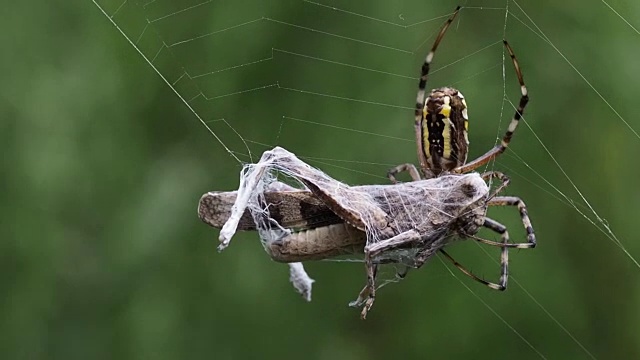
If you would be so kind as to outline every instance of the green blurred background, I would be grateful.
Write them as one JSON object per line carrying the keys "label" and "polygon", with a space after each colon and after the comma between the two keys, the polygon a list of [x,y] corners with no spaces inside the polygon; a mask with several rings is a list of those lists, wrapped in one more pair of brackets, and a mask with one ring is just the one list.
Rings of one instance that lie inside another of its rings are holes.
{"label": "green blurred background", "polygon": [[[266,358],[353,359],[385,358],[598,359],[640,358],[640,273],[637,225],[640,212],[638,111],[640,38],[640,3],[630,0],[609,2],[631,25],[616,15],[604,2],[527,2],[470,0],[438,50],[429,87],[453,85],[463,91],[471,109],[471,159],[488,150],[505,130],[520,92],[510,62],[504,62],[501,40],[506,33],[519,58],[532,99],[509,151],[491,166],[513,177],[507,192],[525,199],[540,243],[535,250],[511,251],[510,286],[506,293],[489,290],[436,259],[400,283],[383,287],[366,322],[348,305],[365,282],[361,263],[323,262],[307,264],[307,270],[316,280],[312,303],[306,303],[290,288],[287,266],[272,262],[261,248],[256,234],[240,234],[224,253],[216,253],[218,231],[200,223],[195,210],[202,192],[237,188],[240,167],[277,143],[334,177],[351,184],[384,183],[386,170],[397,163],[416,162],[412,111],[419,67],[441,24],[457,3],[409,0],[393,2],[337,1],[317,3],[301,1],[148,1],[102,0],[64,3],[13,3],[4,15],[0,141],[2,145],[1,258],[0,358],[7,359],[213,358],[218,359]],[[498,251],[469,241],[452,246],[451,253],[466,266],[492,280],[498,277]],[[491,209],[491,216],[508,225],[513,239],[524,235],[514,209]],[[154,66],[192,107],[193,113],[155,71]],[[221,143],[201,124],[194,112],[213,129]]]}

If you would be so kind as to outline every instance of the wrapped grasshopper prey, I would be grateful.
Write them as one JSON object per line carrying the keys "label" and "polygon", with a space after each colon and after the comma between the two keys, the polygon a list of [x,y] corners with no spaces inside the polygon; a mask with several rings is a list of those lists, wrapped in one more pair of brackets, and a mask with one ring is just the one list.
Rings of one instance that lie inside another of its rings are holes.
{"label": "wrapped grasshopper prey", "polygon": [[[488,205],[502,205],[511,198],[494,196],[507,185],[508,179],[498,172],[443,175],[431,179],[387,185],[348,186],[303,162],[287,150],[277,147],[264,153],[258,163],[247,165],[242,169],[239,190],[229,192],[210,192],[203,195],[200,201],[198,212],[202,221],[221,230],[219,250],[227,248],[237,230],[257,231],[267,253],[274,261],[291,263],[293,284],[306,298],[310,298],[311,282],[299,262],[325,259],[344,254],[363,254],[368,283],[351,306],[363,306],[362,314],[364,318],[374,302],[376,289],[376,270],[379,265],[390,263],[401,264],[405,269],[418,268],[439,251],[452,260],[442,248],[456,239],[470,237],[487,244],[502,247],[502,272],[499,283],[495,284],[476,277],[454,260],[454,264],[467,274],[493,288],[505,289],[507,280],[507,247],[531,247],[532,242],[520,244],[509,243],[506,228],[485,216]],[[495,242],[475,237],[481,226],[500,232],[503,241]],[[492,193],[485,180],[492,177],[503,180]],[[294,187],[281,182],[281,177],[296,181],[300,187]],[[522,212],[525,229],[529,223],[526,211]]]}

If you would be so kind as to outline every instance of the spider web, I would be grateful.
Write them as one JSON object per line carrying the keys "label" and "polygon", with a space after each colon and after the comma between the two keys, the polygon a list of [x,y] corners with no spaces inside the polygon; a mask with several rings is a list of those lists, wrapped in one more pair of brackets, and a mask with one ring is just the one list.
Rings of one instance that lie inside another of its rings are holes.
{"label": "spider web", "polygon": [[[595,334],[580,330],[579,321],[560,314],[567,303],[582,301],[584,312],[596,306],[580,300],[591,294],[584,287],[568,294],[568,302],[557,302],[544,294],[599,275],[600,268],[627,284],[636,283],[640,268],[633,233],[615,229],[633,229],[629,214],[639,213],[637,192],[629,193],[638,168],[621,166],[628,156],[638,152],[640,126],[633,118],[632,101],[640,82],[630,82],[624,68],[612,68],[610,53],[636,58],[638,46],[625,51],[597,36],[598,29],[611,28],[621,43],[638,44],[637,17],[625,18],[635,5],[602,3],[602,22],[596,27],[569,6],[558,5],[551,18],[548,9],[511,1],[469,1],[438,49],[428,87],[450,85],[461,89],[470,103],[470,160],[482,154],[500,139],[516,106],[518,88],[511,64],[505,60],[501,39],[508,38],[518,56],[532,99],[508,152],[488,167],[506,172],[514,179],[507,192],[522,197],[529,206],[542,248],[512,255],[511,279],[521,311],[546,315],[551,327],[566,339],[555,346],[523,331],[514,312],[498,311],[496,304],[512,304],[475,288],[454,272],[450,273],[537,355],[578,354],[595,358],[594,345],[585,342]],[[175,106],[186,106],[215,139],[210,150],[217,161],[238,164],[255,161],[263,151],[279,144],[346,183],[382,183],[387,169],[403,162],[414,162],[415,145],[411,134],[417,70],[443,21],[449,16],[453,6],[407,1],[400,4],[360,4],[336,1],[330,2],[298,1],[279,4],[243,0],[232,5],[207,1],[169,2],[158,0],[146,2],[93,1],[180,100]],[[496,264],[479,265],[476,252],[460,248],[455,257],[487,274],[494,274]],[[557,23],[571,20],[584,32],[580,35],[559,32]],[[428,281],[450,281],[448,266],[428,274]],[[607,253],[588,268],[581,258]],[[519,225],[516,218],[506,222],[515,238]],[[216,190],[238,186],[230,175],[228,184],[215,184]],[[493,218],[513,216],[497,208],[491,212]],[[591,65],[594,61],[611,71],[593,71]],[[609,205],[623,203],[634,209],[621,210]],[[554,214],[536,222],[536,214]],[[539,281],[557,275],[554,281]]]}

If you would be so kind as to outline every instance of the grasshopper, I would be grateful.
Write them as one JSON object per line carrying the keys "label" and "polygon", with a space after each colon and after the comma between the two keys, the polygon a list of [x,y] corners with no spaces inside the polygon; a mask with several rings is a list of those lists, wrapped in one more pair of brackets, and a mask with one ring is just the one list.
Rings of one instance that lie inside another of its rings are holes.
{"label": "grasshopper", "polygon": [[[377,266],[382,263],[400,263],[411,268],[418,268],[439,251],[469,276],[495,289],[503,290],[507,287],[508,247],[529,247],[536,242],[532,232],[527,243],[510,243],[506,229],[496,229],[495,221],[485,217],[488,205],[517,205],[520,209],[525,229],[531,226],[523,203],[517,198],[495,197],[510,181],[499,172],[446,175],[430,179],[387,185],[348,186],[311,167],[283,148],[277,147],[264,153],[258,163],[244,166],[239,191],[206,193],[201,198],[198,210],[200,218],[209,225],[220,228],[220,251],[226,248],[237,230],[257,230],[269,255],[276,261],[292,263],[330,258],[342,254],[363,253],[367,276],[367,284],[352,305],[363,306],[362,317],[366,316],[375,299],[375,278]],[[502,269],[499,284],[492,283],[477,277],[453,260],[442,248],[456,239],[469,237],[502,248]],[[502,242],[496,242],[476,237],[476,233],[483,226],[502,234]],[[276,180],[274,173],[283,174],[296,180],[302,185],[302,189],[292,187]],[[493,177],[501,179],[502,183],[492,192],[484,180]]]}

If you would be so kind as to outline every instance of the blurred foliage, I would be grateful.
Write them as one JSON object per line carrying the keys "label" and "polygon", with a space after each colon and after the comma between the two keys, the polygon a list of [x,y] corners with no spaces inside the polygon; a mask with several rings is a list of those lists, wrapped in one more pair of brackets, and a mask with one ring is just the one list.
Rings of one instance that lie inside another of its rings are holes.
{"label": "blurred foliage", "polygon": [[[213,358],[217,359],[306,357],[311,359],[428,358],[590,358],[578,341],[596,358],[639,358],[640,284],[640,246],[636,229],[640,207],[637,158],[640,148],[638,112],[640,35],[603,3],[496,1],[470,0],[437,52],[429,87],[453,85],[463,90],[471,109],[471,158],[489,149],[505,129],[513,110],[502,94],[515,103],[519,90],[511,65],[503,59],[500,41],[505,33],[518,55],[531,96],[525,123],[517,130],[512,147],[494,166],[513,177],[508,192],[526,200],[540,242],[535,250],[511,251],[510,289],[499,294],[469,279],[437,259],[399,283],[383,287],[368,320],[360,321],[358,311],[347,307],[365,281],[364,267],[358,263],[319,262],[306,265],[316,280],[312,303],[303,302],[289,285],[287,266],[271,262],[260,247],[256,234],[241,234],[223,254],[215,252],[217,231],[201,224],[194,211],[202,192],[235,189],[241,165],[278,143],[336,178],[351,184],[382,183],[389,166],[415,160],[412,108],[415,97],[416,74],[437,30],[456,4],[430,1],[372,2],[327,1],[322,4],[302,1],[148,1],[101,0],[95,3],[13,3],[4,15],[0,141],[2,145],[1,262],[0,354],[3,359]],[[494,279],[498,274],[498,251],[468,241],[451,247],[455,258],[478,273]],[[524,235],[514,209],[491,209],[491,215],[509,226],[512,239]],[[630,23],[640,27],[640,2],[630,0],[609,2]],[[148,59],[222,141],[217,141],[136,49]]]}

